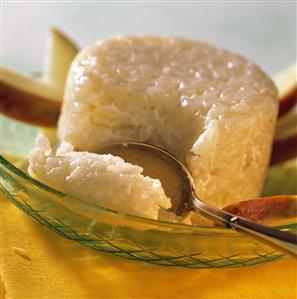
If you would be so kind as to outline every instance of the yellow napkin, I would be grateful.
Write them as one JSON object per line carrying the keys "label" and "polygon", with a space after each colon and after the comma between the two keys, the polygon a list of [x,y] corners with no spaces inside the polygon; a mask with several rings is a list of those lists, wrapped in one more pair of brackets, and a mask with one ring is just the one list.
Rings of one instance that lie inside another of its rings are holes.
{"label": "yellow napkin", "polygon": [[1,274],[2,298],[9,299],[25,299],[30,298],[43,299],[48,298],[52,299],[117,298],[123,299],[128,298],[161,298],[234,299],[297,299],[296,281],[297,277],[297,260],[289,259],[269,264],[238,269],[214,270],[196,270],[164,267],[138,262],[128,261],[89,249],[59,236],[32,220],[16,207],[0,196],[1,210]]}

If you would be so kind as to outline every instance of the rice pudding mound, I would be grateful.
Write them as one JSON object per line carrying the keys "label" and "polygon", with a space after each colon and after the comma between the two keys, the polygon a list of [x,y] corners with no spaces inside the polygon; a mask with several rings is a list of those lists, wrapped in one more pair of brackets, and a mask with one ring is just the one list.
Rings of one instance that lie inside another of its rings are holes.
{"label": "rice pudding mound", "polygon": [[73,62],[68,76],[62,113],[59,121],[58,132],[59,140],[71,143],[77,151],[97,152],[102,146],[115,142],[124,141],[137,141],[146,142],[162,147],[175,155],[185,163],[193,176],[197,193],[202,199],[218,207],[222,207],[240,200],[257,196],[261,190],[270,155],[278,107],[277,92],[271,80],[255,65],[237,54],[202,43],[181,38],[146,36],[120,36],[96,43],[81,51]]}

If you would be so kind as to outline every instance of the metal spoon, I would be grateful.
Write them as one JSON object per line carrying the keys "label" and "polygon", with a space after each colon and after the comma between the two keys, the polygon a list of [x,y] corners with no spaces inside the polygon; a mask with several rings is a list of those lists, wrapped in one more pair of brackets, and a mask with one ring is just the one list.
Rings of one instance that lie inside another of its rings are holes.
{"label": "metal spoon", "polygon": [[[297,235],[262,225],[218,209],[202,201],[196,194],[192,177],[186,167],[174,156],[165,150],[155,146],[144,143],[136,142],[123,142],[106,146],[99,151],[99,153],[109,153],[120,156],[126,161],[144,167],[144,174],[160,179],[165,192],[171,199],[172,207],[169,209],[177,215],[184,217],[191,211],[199,213],[211,220],[227,228],[234,229],[240,232],[256,238],[293,256],[297,257]],[[156,171],[156,166],[150,170],[148,169],[153,160],[154,165],[158,165],[160,171]],[[176,188],[167,189],[168,185],[174,184]],[[161,172],[166,168],[170,170],[167,174]]]}

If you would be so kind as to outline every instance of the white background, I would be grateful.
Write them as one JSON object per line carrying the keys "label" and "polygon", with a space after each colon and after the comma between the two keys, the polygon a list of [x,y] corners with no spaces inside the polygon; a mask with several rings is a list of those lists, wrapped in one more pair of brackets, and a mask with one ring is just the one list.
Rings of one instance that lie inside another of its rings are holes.
{"label": "white background", "polygon": [[120,34],[150,33],[154,34],[184,36],[201,40],[238,52],[259,64],[266,72],[273,74],[296,60],[296,1],[263,2],[221,1],[187,2],[181,1],[168,3],[156,2],[99,2],[95,3],[79,2],[24,2],[2,1],[1,22],[1,56],[3,65],[30,72],[41,69],[42,57],[47,29],[51,26],[56,26],[67,32],[81,47],[103,38]]}

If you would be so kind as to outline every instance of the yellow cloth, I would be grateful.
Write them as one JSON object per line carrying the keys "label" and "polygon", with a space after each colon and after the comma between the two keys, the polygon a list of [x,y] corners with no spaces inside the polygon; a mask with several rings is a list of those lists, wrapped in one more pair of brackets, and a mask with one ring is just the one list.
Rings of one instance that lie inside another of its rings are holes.
{"label": "yellow cloth", "polygon": [[297,260],[289,259],[269,264],[238,269],[214,270],[196,270],[161,267],[140,262],[129,261],[97,252],[65,239],[52,232],[34,221],[5,199],[0,198],[1,208],[1,274],[2,296],[6,299],[25,299],[30,298],[43,299],[47,298],[54,299],[73,299],[96,298],[101,299],[118,298],[122,299],[129,298],[165,298],[230,299],[293,299],[297,298],[296,284],[297,274]]}

